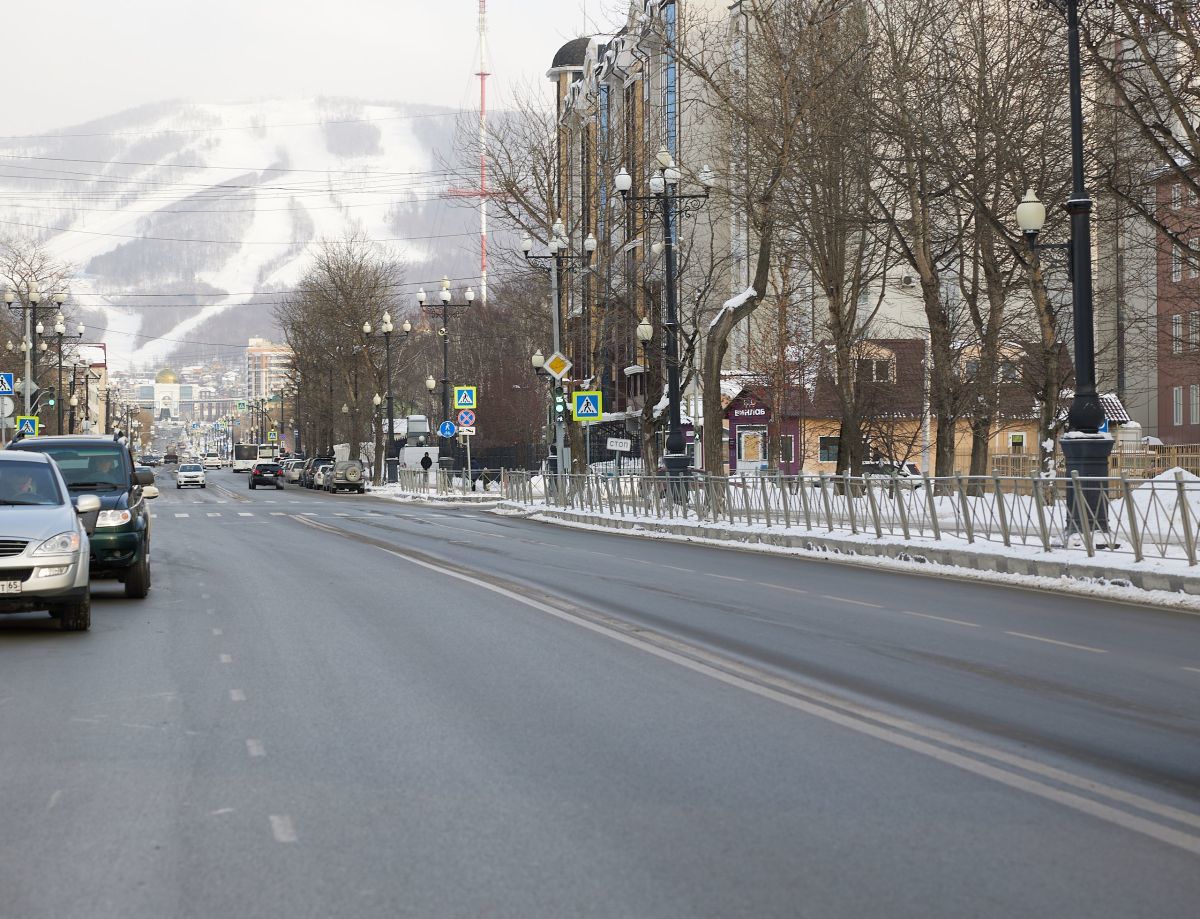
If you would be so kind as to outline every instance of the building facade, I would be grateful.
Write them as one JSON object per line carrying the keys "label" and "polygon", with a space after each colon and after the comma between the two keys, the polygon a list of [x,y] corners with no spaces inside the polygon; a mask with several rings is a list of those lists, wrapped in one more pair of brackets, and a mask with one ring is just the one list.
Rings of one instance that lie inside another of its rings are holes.
{"label": "building facade", "polygon": [[288,374],[292,363],[292,350],[286,345],[273,343],[268,340],[260,338],[250,338],[246,354],[245,395],[248,400],[266,399],[282,391],[287,385],[289,378]]}
{"label": "building facade", "polygon": [[1157,435],[1165,444],[1200,444],[1200,262],[1188,252],[1200,247],[1200,200],[1173,176],[1166,176],[1157,185],[1157,213],[1161,221],[1177,233],[1192,234],[1189,248],[1179,245],[1165,232],[1160,232],[1157,250],[1157,314],[1158,402]]}

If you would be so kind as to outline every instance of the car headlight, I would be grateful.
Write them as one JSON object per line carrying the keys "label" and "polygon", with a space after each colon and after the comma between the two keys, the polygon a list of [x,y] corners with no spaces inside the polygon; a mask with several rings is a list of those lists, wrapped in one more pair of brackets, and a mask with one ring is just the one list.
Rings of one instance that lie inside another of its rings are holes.
{"label": "car headlight", "polygon": [[132,519],[132,515],[129,510],[121,509],[113,509],[109,510],[102,510],[99,514],[96,527],[116,527],[127,523]]}
{"label": "car headlight", "polygon": [[79,551],[81,543],[78,531],[69,531],[58,534],[46,540],[37,547],[32,554],[36,556],[73,554]]}

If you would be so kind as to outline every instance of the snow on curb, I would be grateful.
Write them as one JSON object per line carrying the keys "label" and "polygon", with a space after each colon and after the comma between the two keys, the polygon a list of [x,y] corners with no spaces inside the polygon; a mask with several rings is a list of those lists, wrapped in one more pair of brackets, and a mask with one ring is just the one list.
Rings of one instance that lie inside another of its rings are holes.
{"label": "snow on curb", "polygon": [[490,511],[501,516],[519,516],[560,526],[760,552],[892,570],[1029,588],[1074,595],[1163,607],[1200,615],[1200,572],[1185,575],[1144,561],[1145,569],[1088,564],[1069,558],[1059,558],[1060,552],[1026,556],[1012,554],[1013,549],[1000,546],[947,547],[934,544],[901,543],[861,536],[731,530],[727,528],[616,518],[502,502]]}

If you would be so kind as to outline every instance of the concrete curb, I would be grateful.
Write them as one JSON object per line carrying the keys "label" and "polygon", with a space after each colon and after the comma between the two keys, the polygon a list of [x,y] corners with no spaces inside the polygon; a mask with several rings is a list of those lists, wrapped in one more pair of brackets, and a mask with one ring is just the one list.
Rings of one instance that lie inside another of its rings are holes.
{"label": "concrete curb", "polygon": [[950,570],[937,573],[956,576],[1012,584],[1004,575],[1030,579],[1030,586],[1038,587],[1052,581],[1054,589],[1094,596],[1097,584],[1123,588],[1123,600],[1138,592],[1157,594],[1136,600],[1157,605],[1200,609],[1200,578],[1200,569],[1193,575],[1110,567],[1093,563],[1072,563],[1028,557],[883,541],[855,541],[822,534],[793,534],[739,531],[716,526],[638,519],[614,519],[572,511],[531,507],[501,501],[496,511],[555,522],[602,527],[612,530],[679,540],[702,540],[707,543],[752,549],[756,546],[779,547],[818,557],[823,555],[841,562],[867,564],[867,559],[889,559],[895,566],[918,572],[927,566]]}

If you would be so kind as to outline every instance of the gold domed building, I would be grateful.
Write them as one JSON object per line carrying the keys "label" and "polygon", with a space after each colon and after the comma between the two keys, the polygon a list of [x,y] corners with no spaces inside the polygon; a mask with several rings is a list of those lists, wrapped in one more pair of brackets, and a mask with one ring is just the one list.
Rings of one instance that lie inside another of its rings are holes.
{"label": "gold domed building", "polygon": [[155,378],[155,383],[168,385],[179,384],[178,376],[175,371],[169,368],[164,368],[159,371]]}
{"label": "gold domed building", "polygon": [[155,375],[153,384],[146,383],[137,387],[137,400],[142,407],[151,411],[156,421],[180,421],[182,405],[195,400],[194,386],[190,384],[180,384],[178,374],[171,368],[162,368]]}

